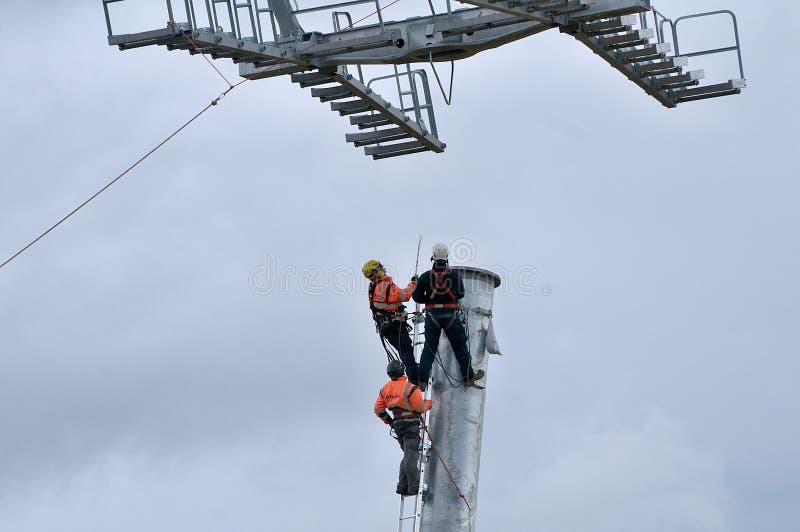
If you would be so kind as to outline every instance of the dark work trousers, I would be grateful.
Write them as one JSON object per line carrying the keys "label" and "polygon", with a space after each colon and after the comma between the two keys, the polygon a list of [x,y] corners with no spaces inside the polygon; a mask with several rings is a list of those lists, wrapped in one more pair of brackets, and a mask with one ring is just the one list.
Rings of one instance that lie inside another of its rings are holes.
{"label": "dark work trousers", "polygon": [[402,361],[405,367],[405,371],[409,381],[415,385],[419,385],[418,374],[418,367],[414,355],[413,345],[405,321],[391,320],[381,329],[380,334],[397,350]]}
{"label": "dark work trousers", "polygon": [[426,311],[425,330],[425,344],[420,359],[418,376],[422,382],[427,381],[430,376],[435,356],[438,350],[441,333],[443,330],[451,345],[460,368],[462,378],[472,379],[474,374],[471,365],[470,353],[467,344],[467,336],[456,309],[443,309]]}
{"label": "dark work trousers", "polygon": [[420,476],[419,463],[420,453],[419,449],[420,443],[420,424],[417,418],[410,419],[400,419],[396,420],[392,423],[392,427],[397,435],[397,439],[404,454],[399,467],[399,478],[397,486],[397,493],[405,495],[416,495],[419,490]]}

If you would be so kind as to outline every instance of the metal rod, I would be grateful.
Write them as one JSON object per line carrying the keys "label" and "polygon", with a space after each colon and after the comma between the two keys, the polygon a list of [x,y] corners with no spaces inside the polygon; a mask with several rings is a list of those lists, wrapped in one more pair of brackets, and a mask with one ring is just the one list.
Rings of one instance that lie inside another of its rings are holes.
{"label": "metal rod", "polygon": [[184,6],[190,29],[194,29],[195,27],[195,22],[193,18],[193,14],[191,9],[190,0],[184,0]]}
{"label": "metal rod", "polygon": [[109,12],[108,7],[108,2],[104,1],[103,4],[108,33],[108,37],[113,36],[112,27],[111,25]]}
{"label": "metal rod", "polygon": [[207,11],[207,13],[209,24],[213,32],[216,32],[217,27],[215,19],[213,15],[212,14],[212,9],[209,0],[205,0]]}
{"label": "metal rod", "polygon": [[409,63],[406,63],[406,69],[410,87],[413,105],[414,105],[416,121],[420,123],[422,118],[421,116],[419,99],[415,81]]}

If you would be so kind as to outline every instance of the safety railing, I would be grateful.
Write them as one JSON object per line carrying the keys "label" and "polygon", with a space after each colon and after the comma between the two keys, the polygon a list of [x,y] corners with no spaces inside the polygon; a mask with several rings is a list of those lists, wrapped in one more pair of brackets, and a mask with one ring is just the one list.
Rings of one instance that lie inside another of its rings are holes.
{"label": "safety railing", "polygon": [[[738,62],[740,74],[740,79],[745,80],[737,18],[733,12],[729,10],[714,11],[684,16],[677,18],[672,25],[673,42],[676,56],[691,57],[710,55],[732,52],[736,52],[738,58]],[[735,41],[735,45],[686,53],[681,52],[678,32],[679,24],[683,21],[690,19],[716,16],[719,15],[726,15],[731,17]]]}
{"label": "safety railing", "polygon": [[[195,6],[195,0],[164,0],[165,13],[169,22],[180,25],[183,29],[207,29],[214,32],[235,36],[236,38],[258,42],[263,42],[263,38],[258,14],[264,11],[270,11],[258,8],[258,0],[203,0],[199,8]],[[118,3],[126,0],[102,0],[109,38],[114,35],[109,8],[109,4]]]}
{"label": "safety railing", "polygon": [[[400,110],[407,115],[412,112],[412,118],[424,128],[428,129],[431,134],[438,137],[438,134],[427,74],[423,69],[411,70],[410,64],[406,64],[404,73],[395,64],[394,69],[396,73],[372,78],[367,85],[370,89],[373,83],[384,80],[395,80],[400,104]],[[409,89],[404,90],[401,83],[404,77]],[[411,98],[411,105],[407,106],[404,101],[407,96]],[[417,85],[421,85],[421,90]]]}
{"label": "safety railing", "polygon": [[[301,38],[301,35],[282,34],[274,11],[266,0],[164,0],[164,13],[169,23],[175,23],[185,29],[203,29],[260,43],[289,38]],[[301,8],[296,1],[290,14],[295,17],[310,15],[327,11],[335,13],[342,8],[368,4],[373,4],[379,25],[383,30],[383,21],[382,4],[387,0],[346,0]],[[123,2],[127,0],[102,0],[109,37],[113,36],[112,19],[109,9],[109,4]],[[353,21],[351,17],[346,27],[335,26],[335,31],[342,31],[353,27]]]}

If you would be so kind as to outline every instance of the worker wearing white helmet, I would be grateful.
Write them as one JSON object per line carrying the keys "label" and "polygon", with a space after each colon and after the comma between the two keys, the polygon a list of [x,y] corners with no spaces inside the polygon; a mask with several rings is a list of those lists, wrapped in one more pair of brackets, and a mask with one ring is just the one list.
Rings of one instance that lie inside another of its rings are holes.
{"label": "worker wearing white helmet", "polygon": [[420,359],[418,374],[420,388],[424,390],[427,385],[442,331],[447,336],[460,367],[462,379],[467,386],[484,377],[484,370],[472,371],[471,359],[467,343],[466,333],[459,316],[460,301],[464,296],[464,286],[459,274],[449,268],[448,258],[449,252],[446,244],[438,243],[433,246],[431,259],[433,263],[432,268],[420,275],[412,295],[415,302],[425,305],[426,316],[425,323],[425,345]]}

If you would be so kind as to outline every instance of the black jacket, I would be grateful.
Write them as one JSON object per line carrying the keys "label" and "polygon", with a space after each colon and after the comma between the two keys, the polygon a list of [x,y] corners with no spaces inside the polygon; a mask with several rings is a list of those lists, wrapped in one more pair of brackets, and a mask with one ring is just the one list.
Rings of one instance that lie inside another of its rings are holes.
{"label": "black jacket", "polygon": [[413,292],[412,297],[415,302],[423,304],[435,304],[456,303],[464,297],[464,286],[459,274],[455,271],[448,268],[442,270],[434,268],[432,270],[424,272],[419,276],[416,287]]}

